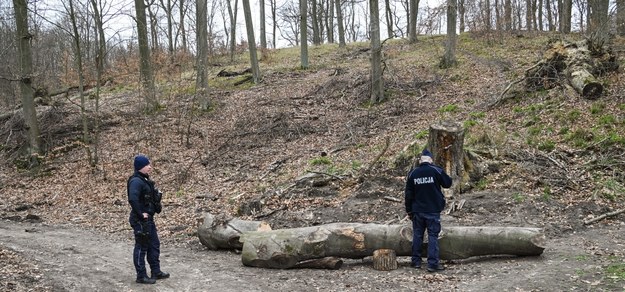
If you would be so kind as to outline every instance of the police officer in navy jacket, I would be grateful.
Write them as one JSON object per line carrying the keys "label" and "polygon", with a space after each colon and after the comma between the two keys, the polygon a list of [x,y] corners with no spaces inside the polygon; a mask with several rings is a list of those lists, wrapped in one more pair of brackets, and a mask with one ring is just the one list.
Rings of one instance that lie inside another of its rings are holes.
{"label": "police officer in navy jacket", "polygon": [[[133,252],[133,261],[136,272],[136,282],[143,284],[154,284],[157,279],[164,279],[169,277],[169,273],[163,272],[160,268],[160,244],[154,219],[154,215],[161,212],[161,192],[155,187],[155,183],[149,177],[152,167],[148,158],[142,155],[139,155],[134,158],[134,174],[128,179],[127,184],[128,199],[131,209],[129,220],[130,224],[133,229],[135,237],[135,246]],[[147,277],[147,270],[145,264],[146,255],[150,267],[151,277]]]}
{"label": "police officer in navy jacket", "polygon": [[452,186],[452,179],[442,168],[433,164],[432,153],[424,148],[420,160],[420,165],[409,173],[406,181],[405,194],[405,208],[412,221],[413,229],[412,255],[411,266],[415,268],[421,268],[421,247],[423,240],[424,233],[427,229],[428,236],[427,267],[428,272],[432,272],[444,270],[444,268],[439,262],[439,256],[438,237],[441,230],[440,215],[444,208],[446,202],[441,187],[448,188]]}

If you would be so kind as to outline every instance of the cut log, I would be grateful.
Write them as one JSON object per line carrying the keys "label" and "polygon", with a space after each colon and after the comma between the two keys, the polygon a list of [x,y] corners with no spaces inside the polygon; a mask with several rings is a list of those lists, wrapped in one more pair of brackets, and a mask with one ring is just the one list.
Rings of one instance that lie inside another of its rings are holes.
{"label": "cut log", "polygon": [[374,251],[373,256],[373,267],[375,270],[386,271],[394,270],[398,267],[396,258],[396,254],[394,250],[388,249],[380,249]]}
{"label": "cut log", "polygon": [[[391,225],[356,223],[333,223],[319,226],[274,230],[262,232],[251,231],[241,234],[240,240],[243,244],[242,255],[242,263],[247,266],[284,269],[294,267],[298,262],[318,258],[330,257],[353,258],[363,258],[371,255],[378,249],[393,249],[397,256],[411,256],[412,227],[405,225]],[[441,259],[445,260],[470,258],[474,256],[501,255],[535,256],[543,253],[544,236],[542,229],[536,228],[514,227],[446,227],[442,232],[439,241]],[[422,249],[427,250],[427,246],[425,242]]]}
{"label": "cut log", "polygon": [[616,71],[618,68],[618,58],[610,48],[598,47],[594,45],[588,40],[575,42],[554,42],[545,52],[542,60],[527,70],[525,74],[526,85],[526,89],[531,91],[543,89],[550,89],[555,87],[559,84],[564,86],[565,80],[583,97],[589,99],[597,99],[603,94],[603,83],[596,77],[611,71]]}
{"label": "cut log", "polygon": [[574,67],[568,72],[569,81],[572,87],[580,94],[585,98],[593,100],[598,99],[602,95],[603,91],[603,86],[600,81],[597,80],[597,78],[585,69],[581,67]]}
{"label": "cut log", "polygon": [[244,232],[253,231],[267,231],[272,229],[266,221],[252,221],[236,219],[232,219],[226,220],[213,215],[207,212],[203,218],[203,222],[198,229],[198,235],[200,242],[210,250],[227,249],[242,249],[243,244],[239,240],[240,235]]}
{"label": "cut log", "polygon": [[446,196],[452,196],[459,193],[464,171],[464,154],[463,150],[464,140],[464,135],[465,131],[463,125],[460,123],[449,121],[441,121],[430,125],[428,144],[428,149],[432,152],[434,163],[442,167],[448,175],[452,178],[453,182],[450,195],[446,191]]}

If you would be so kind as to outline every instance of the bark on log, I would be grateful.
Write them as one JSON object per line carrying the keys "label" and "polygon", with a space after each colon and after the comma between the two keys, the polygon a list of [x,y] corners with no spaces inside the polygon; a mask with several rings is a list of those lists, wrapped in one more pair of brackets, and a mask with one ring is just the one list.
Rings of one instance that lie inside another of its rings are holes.
{"label": "bark on log", "polygon": [[272,229],[266,221],[252,221],[236,219],[225,220],[217,217],[207,212],[204,217],[202,225],[198,229],[198,236],[201,243],[209,249],[213,250],[224,249],[242,249],[243,245],[239,240],[240,235],[244,232],[253,231],[268,231]]}
{"label": "bark on log", "polygon": [[240,241],[243,242],[242,261],[244,265],[267,268],[291,268],[301,261],[317,258],[331,257],[354,258],[361,258],[372,255],[375,250],[384,248],[407,251],[411,249],[412,230],[409,226],[401,225],[363,224],[359,223],[334,223],[318,226],[275,230],[264,232],[247,232],[241,235]]}
{"label": "bark on log", "polygon": [[373,256],[373,267],[375,270],[386,271],[394,270],[398,267],[396,258],[396,254],[394,250],[388,249],[380,249],[374,251]]}
{"label": "bark on log", "polygon": [[555,87],[564,80],[563,76],[576,91],[580,95],[588,99],[597,99],[602,95],[603,89],[603,84],[596,76],[604,74],[611,71],[616,71],[618,68],[617,56],[608,48],[594,46],[589,40],[584,40],[577,42],[557,42],[552,44],[546,51],[542,60],[527,70],[525,74],[526,88],[530,90],[550,89]]}
{"label": "bark on log", "polygon": [[460,193],[460,187],[462,184],[462,180],[464,173],[464,152],[463,150],[465,130],[461,123],[449,121],[441,121],[431,125],[429,130],[428,149],[432,152],[434,163],[442,167],[448,175],[452,178],[453,182],[449,196]]}
{"label": "bark on log", "polygon": [[[262,232],[247,232],[241,235],[240,240],[243,244],[242,255],[242,263],[247,266],[284,269],[294,267],[298,262],[312,259],[332,256],[346,258],[363,258],[372,255],[375,250],[382,249],[391,249],[395,251],[397,256],[411,256],[412,227],[405,225],[392,225],[353,223],[333,223],[319,226],[275,230]],[[441,259],[445,260],[469,258],[474,256],[501,255],[534,256],[542,254],[544,247],[544,235],[541,229],[537,228],[511,227],[446,227],[442,232],[439,241]],[[425,242],[422,249],[428,249]]]}
{"label": "bark on log", "polygon": [[334,257],[325,257],[327,258],[309,260],[298,263],[292,268],[296,269],[301,268],[322,269],[326,269],[337,270],[342,266],[343,262],[341,259]]}

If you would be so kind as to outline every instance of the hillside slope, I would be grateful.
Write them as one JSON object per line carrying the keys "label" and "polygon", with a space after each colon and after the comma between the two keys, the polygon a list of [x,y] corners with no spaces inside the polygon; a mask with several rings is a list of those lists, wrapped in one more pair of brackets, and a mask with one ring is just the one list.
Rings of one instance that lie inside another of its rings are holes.
{"label": "hillside slope", "polygon": [[[193,80],[187,72],[160,74],[159,90],[163,109],[150,115],[143,115],[137,91],[106,88],[101,101],[102,127],[99,151],[100,163],[95,170],[88,166],[80,139],[80,120],[77,107],[63,100],[39,109],[43,137],[50,151],[41,168],[32,172],[20,168],[15,153],[20,137],[9,130],[22,124],[18,116],[6,121],[2,136],[5,161],[0,164],[0,218],[74,225],[118,236],[128,236],[125,183],[132,170],[132,157],[139,152],[149,156],[155,168],[154,179],[164,193],[165,212],[157,218],[164,244],[197,245],[196,229],[204,212],[266,220],[275,228],[313,225],[340,221],[363,222],[397,222],[403,219],[403,180],[417,152],[425,146],[429,124],[443,119],[463,123],[467,129],[465,146],[478,172],[454,200],[467,200],[463,208],[443,217],[447,225],[503,225],[544,227],[550,237],[562,237],[585,228],[581,221],[623,206],[625,151],[625,97],[621,71],[602,77],[606,84],[606,94],[597,101],[584,100],[566,87],[530,93],[514,87],[510,92],[514,97],[494,108],[488,107],[511,82],[523,76],[524,70],[538,61],[549,40],[558,37],[547,35],[464,35],[460,38],[457,68],[442,70],[437,67],[444,38],[424,36],[416,46],[397,40],[384,43],[386,101],[376,106],[368,103],[368,54],[366,44],[353,44],[342,50],[332,44],[310,48],[310,70],[298,70],[297,49],[271,50],[261,63],[262,84],[233,86],[238,79],[215,77],[221,69],[242,71],[247,65],[244,55],[234,64],[213,67],[210,95],[214,108],[204,113],[194,105]],[[600,224],[617,224],[622,217],[608,218]],[[383,197],[397,198],[397,203]]]}

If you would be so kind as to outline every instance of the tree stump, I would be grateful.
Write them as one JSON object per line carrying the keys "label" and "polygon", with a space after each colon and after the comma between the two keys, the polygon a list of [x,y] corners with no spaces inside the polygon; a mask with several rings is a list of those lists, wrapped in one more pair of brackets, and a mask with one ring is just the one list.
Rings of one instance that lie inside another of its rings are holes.
{"label": "tree stump", "polygon": [[448,175],[452,178],[453,182],[451,189],[450,187],[451,192],[448,196],[459,193],[464,170],[464,153],[463,148],[465,131],[461,123],[449,121],[441,121],[430,126],[428,148],[433,153],[433,159],[435,164],[443,168]]}
{"label": "tree stump", "polygon": [[374,251],[373,256],[373,267],[375,270],[386,271],[394,270],[398,268],[396,257],[396,252],[391,249],[379,249]]}

